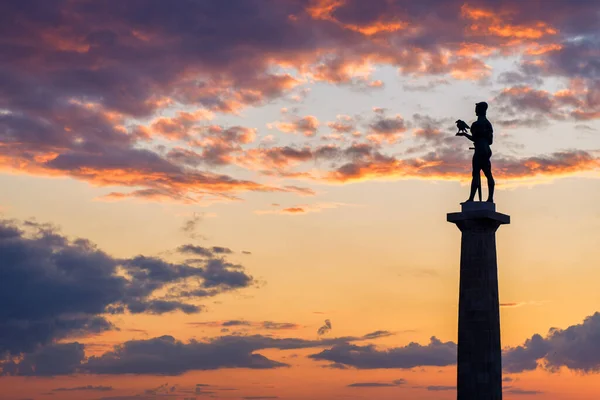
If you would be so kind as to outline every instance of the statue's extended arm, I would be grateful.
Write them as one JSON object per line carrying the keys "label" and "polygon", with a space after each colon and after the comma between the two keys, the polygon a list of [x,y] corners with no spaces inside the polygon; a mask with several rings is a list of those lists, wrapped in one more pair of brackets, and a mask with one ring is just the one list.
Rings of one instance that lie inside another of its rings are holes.
{"label": "statue's extended arm", "polygon": [[474,142],[473,136],[471,134],[465,133],[461,133],[460,135],[465,137],[471,141]]}

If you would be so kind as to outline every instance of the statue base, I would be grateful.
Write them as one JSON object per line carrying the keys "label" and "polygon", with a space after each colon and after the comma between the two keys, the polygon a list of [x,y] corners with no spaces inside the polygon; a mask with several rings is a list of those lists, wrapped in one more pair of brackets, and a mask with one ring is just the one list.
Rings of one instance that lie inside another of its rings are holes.
{"label": "statue base", "polygon": [[476,201],[471,201],[469,202],[465,202],[461,203],[461,211],[463,212],[483,210],[496,211],[496,208],[495,203],[490,202]]}
{"label": "statue base", "polygon": [[479,201],[473,201],[469,202],[465,202],[461,203],[461,212],[447,213],[447,221],[450,222],[456,223],[460,221],[468,221],[476,219],[481,220],[489,220],[499,224],[510,224],[510,216],[508,215],[496,212],[496,207],[495,203]]}

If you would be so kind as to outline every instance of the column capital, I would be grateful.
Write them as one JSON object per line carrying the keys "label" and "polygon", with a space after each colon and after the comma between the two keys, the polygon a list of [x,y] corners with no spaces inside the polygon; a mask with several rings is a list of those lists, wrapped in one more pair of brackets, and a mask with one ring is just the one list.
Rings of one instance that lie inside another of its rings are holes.
{"label": "column capital", "polygon": [[447,221],[459,225],[459,229],[463,225],[467,224],[470,225],[480,223],[483,225],[494,225],[498,226],[504,224],[510,224],[510,216],[496,211],[494,203],[480,202],[468,202],[464,203],[461,203],[461,212],[447,213]]}

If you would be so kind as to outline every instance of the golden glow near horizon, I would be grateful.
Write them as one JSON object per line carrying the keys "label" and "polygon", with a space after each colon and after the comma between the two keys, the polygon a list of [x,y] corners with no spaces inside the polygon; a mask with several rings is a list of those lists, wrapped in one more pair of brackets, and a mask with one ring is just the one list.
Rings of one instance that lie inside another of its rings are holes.
{"label": "golden glow near horizon", "polygon": [[149,3],[143,7],[127,0],[118,5],[66,0],[51,6],[9,3],[2,55],[0,102],[0,255],[0,397],[12,400],[27,398],[93,399],[216,398],[245,399],[455,399],[456,370],[453,361],[457,331],[460,232],[445,220],[467,198],[472,154],[467,141],[455,136],[455,120],[474,121],[474,103],[485,100],[494,130],[492,168],[497,181],[496,208],[513,219],[497,233],[505,399],[592,400],[600,394],[600,353],[595,338],[600,335],[599,258],[600,86],[598,82],[598,5],[558,1],[550,8],[537,2],[439,1],[428,9],[414,2],[339,0],[236,2],[224,7],[216,2]]}

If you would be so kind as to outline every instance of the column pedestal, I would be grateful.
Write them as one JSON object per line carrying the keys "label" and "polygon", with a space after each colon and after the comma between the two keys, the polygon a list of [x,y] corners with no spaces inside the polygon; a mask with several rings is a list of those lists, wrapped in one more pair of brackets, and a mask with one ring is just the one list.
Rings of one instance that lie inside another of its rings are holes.
{"label": "column pedestal", "polygon": [[462,212],[447,214],[447,221],[456,224],[462,233],[461,246],[459,304],[457,376],[457,400],[502,400],[502,372],[499,309],[497,264],[495,233],[500,225],[510,223],[510,216],[495,212],[495,204],[483,202],[471,202],[462,204]]}

